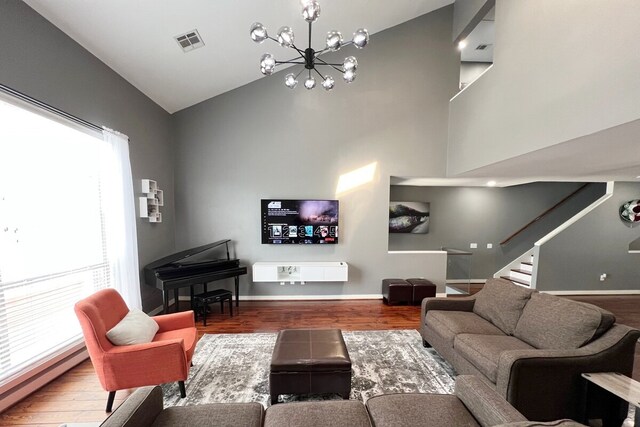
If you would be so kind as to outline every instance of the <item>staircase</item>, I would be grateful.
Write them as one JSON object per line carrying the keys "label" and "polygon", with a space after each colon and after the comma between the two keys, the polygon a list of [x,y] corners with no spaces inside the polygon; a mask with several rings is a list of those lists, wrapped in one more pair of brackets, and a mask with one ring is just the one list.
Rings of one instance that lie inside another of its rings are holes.
{"label": "staircase", "polygon": [[521,286],[530,288],[531,286],[534,258],[532,254],[530,257],[524,260],[521,260],[518,268],[510,269],[509,274],[500,276],[501,278],[509,280],[515,284]]}

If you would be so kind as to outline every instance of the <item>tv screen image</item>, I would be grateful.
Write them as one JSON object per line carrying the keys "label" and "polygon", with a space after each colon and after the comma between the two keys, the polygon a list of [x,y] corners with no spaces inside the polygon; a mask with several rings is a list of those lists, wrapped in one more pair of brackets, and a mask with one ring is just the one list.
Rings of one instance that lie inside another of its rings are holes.
{"label": "tv screen image", "polygon": [[262,230],[262,244],[338,244],[338,224],[339,204],[338,200],[302,200],[280,199],[261,199]]}

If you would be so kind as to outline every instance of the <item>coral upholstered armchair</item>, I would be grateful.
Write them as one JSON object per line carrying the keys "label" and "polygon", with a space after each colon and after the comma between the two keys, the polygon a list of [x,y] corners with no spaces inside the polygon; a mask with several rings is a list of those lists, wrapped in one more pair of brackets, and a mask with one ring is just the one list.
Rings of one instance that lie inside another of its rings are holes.
{"label": "coral upholstered armchair", "polygon": [[102,387],[109,392],[106,411],[111,412],[116,391],[119,390],[178,381],[182,398],[186,396],[184,382],[187,378],[197,338],[193,312],[188,311],[152,317],[160,327],[151,343],[117,346],[110,342],[106,334],[126,316],[129,310],[119,293],[113,289],[104,289],[76,303],[75,311],[81,325],[89,355]]}

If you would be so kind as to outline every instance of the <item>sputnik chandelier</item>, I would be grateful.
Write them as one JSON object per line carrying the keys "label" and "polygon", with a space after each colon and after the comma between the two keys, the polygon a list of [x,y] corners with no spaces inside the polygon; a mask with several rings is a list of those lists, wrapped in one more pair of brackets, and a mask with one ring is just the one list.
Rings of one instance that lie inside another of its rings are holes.
{"label": "sputnik chandelier", "polygon": [[258,22],[251,25],[250,32],[251,39],[257,43],[261,43],[268,39],[275,41],[284,47],[297,51],[297,56],[287,61],[277,61],[273,55],[269,53],[263,54],[260,60],[261,72],[265,75],[273,74],[277,65],[284,64],[297,64],[305,66],[297,74],[290,73],[285,76],[285,85],[292,90],[297,86],[300,74],[307,70],[307,76],[304,82],[305,89],[312,90],[316,85],[316,81],[312,71],[318,74],[323,88],[328,91],[332,90],[335,84],[334,78],[330,75],[324,75],[315,67],[322,66],[330,67],[341,73],[345,83],[352,83],[356,77],[357,61],[354,56],[347,56],[342,64],[328,63],[319,57],[324,53],[337,51],[341,48],[352,45],[361,50],[368,44],[369,36],[367,29],[361,28],[356,30],[351,41],[344,42],[342,34],[338,31],[327,32],[325,48],[316,52],[311,46],[312,24],[318,19],[321,10],[318,2],[314,0],[303,0],[302,18],[308,22],[309,44],[305,50],[299,49],[294,42],[294,34],[291,28],[287,26],[281,27],[277,33],[277,39],[268,35],[266,27]]}

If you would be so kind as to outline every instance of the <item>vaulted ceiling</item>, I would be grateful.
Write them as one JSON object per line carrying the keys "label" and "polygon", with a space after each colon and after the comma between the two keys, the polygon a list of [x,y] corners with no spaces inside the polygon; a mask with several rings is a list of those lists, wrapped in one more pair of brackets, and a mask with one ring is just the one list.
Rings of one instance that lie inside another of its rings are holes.
{"label": "vaulted ceiling", "polygon": [[[170,113],[180,110],[263,77],[259,70],[259,60],[262,53],[269,52],[284,60],[289,59],[290,53],[272,41],[257,45],[249,39],[249,26],[256,21],[263,23],[273,36],[281,26],[291,26],[299,40],[307,40],[307,24],[302,18],[300,0],[135,0],[25,0],[26,3],[118,73],[154,101]],[[452,0],[320,0],[321,16],[313,26],[313,46],[323,48],[326,32],[338,29],[347,39],[359,27],[365,27],[373,34],[452,3]],[[198,30],[205,44],[203,48],[184,53],[173,37],[194,29]]]}

